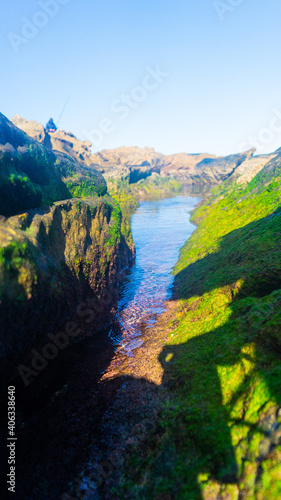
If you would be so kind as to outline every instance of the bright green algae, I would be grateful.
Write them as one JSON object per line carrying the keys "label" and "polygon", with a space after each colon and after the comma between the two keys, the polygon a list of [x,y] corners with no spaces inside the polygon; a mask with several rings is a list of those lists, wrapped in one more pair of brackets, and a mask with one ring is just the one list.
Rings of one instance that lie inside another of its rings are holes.
{"label": "bright green algae", "polygon": [[164,371],[162,388],[164,396],[161,421],[161,437],[152,435],[140,460],[138,452],[127,470],[127,477],[121,489],[123,493],[130,491],[134,498],[225,499],[253,499],[264,500],[281,498],[281,360],[281,212],[280,201],[281,189],[279,164],[275,161],[265,168],[245,187],[235,182],[218,187],[192,214],[198,227],[181,251],[180,259],[175,269],[175,283],[174,298],[178,306],[176,317],[172,318],[171,324],[176,326],[160,356]]}

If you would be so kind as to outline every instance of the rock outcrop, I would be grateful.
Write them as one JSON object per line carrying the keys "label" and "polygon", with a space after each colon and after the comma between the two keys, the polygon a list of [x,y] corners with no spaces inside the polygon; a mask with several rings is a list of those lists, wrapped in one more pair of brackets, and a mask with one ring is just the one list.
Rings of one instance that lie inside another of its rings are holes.
{"label": "rock outcrop", "polygon": [[164,156],[164,162],[163,166],[161,170],[162,175],[170,175],[174,176],[178,178],[182,178],[186,176],[197,164],[204,160],[208,158],[216,158],[216,155],[207,154],[203,153],[199,154],[192,154],[181,153],[177,154]]}
{"label": "rock outcrop", "polygon": [[[174,177],[183,184],[188,185],[211,185],[218,184],[233,176],[238,167],[244,164],[248,159],[252,157],[255,151],[254,149],[239,154],[222,157],[216,157],[215,155],[201,154],[189,154],[183,153],[166,156],[156,152],[152,149],[147,148],[143,149],[139,148],[117,148],[119,149],[103,151],[92,156],[95,167],[102,172],[105,177],[109,179],[116,178],[127,178],[131,184],[140,180],[156,172],[163,177]],[[257,159],[258,165],[264,161]],[[240,175],[245,169],[240,168]]]}
{"label": "rock outcrop", "polygon": [[9,216],[31,209],[39,207],[63,199],[67,199],[76,196],[104,195],[107,191],[106,183],[101,173],[90,167],[83,166],[69,156],[63,153],[56,154],[18,128],[0,112],[0,215]]}
{"label": "rock outcrop", "polygon": [[[26,363],[31,350],[48,343],[48,332],[56,333],[69,318],[77,326],[67,335],[78,338],[84,330],[92,333],[114,314],[117,302],[117,286],[121,269],[127,266],[134,250],[131,238],[126,240],[122,233],[122,214],[119,206],[107,193],[106,183],[100,172],[82,165],[64,153],[55,154],[20,130],[2,115],[0,115],[0,286],[1,354],[2,370],[9,375],[13,374],[17,364]],[[86,316],[92,318],[90,323],[81,320]]]}
{"label": "rock outcrop", "polygon": [[[238,154],[220,157],[210,154],[189,154],[183,153],[171,155],[163,155],[152,148],[122,147],[112,150],[105,150],[91,155],[91,143],[87,141],[83,142],[76,138],[73,134],[60,130],[50,134],[45,131],[43,126],[36,122],[26,120],[16,115],[11,121],[32,137],[43,143],[46,147],[62,154],[67,153],[75,161],[86,168],[91,168],[91,172],[100,172],[111,183],[120,180],[124,180],[131,184],[135,183],[152,175],[157,174],[163,177],[174,177],[183,184],[196,186],[209,185],[214,185],[227,180],[237,179],[240,184],[244,184],[250,181],[279,151],[268,155],[260,155],[254,156],[255,149]],[[72,177],[66,185],[71,188],[71,192],[80,192],[81,180],[79,175],[77,183]]]}
{"label": "rock outcrop", "polygon": [[86,326],[93,331],[108,319],[110,314],[114,312],[117,300],[118,271],[128,264],[128,249],[120,231],[121,219],[120,209],[114,205],[110,197],[106,199],[96,197],[83,200],[73,199],[59,202],[47,209],[39,209],[1,221],[0,226],[1,247],[0,252],[1,341],[2,363],[7,360],[14,365],[25,362],[31,349],[48,343],[47,332],[57,333],[69,316],[77,322],[76,331],[80,330],[79,323],[79,310],[80,318],[88,312],[87,319],[92,319],[91,324]]}
{"label": "rock outcrop", "polygon": [[13,117],[12,122],[16,127],[22,130],[28,135],[39,142],[44,144],[46,146],[49,142],[48,138],[49,136],[43,125],[33,120],[27,120],[24,118],[19,116],[19,115],[15,115],[17,116]]}
{"label": "rock outcrop", "polygon": [[195,185],[200,183],[204,184],[216,184],[220,182],[224,181],[229,178],[235,173],[236,169],[240,166],[247,160],[253,156],[255,149],[250,150],[240,154],[225,156],[227,157],[210,158],[206,158],[197,164],[195,166],[188,174],[189,179],[191,179]]}
{"label": "rock outcrop", "polygon": [[233,177],[237,178],[238,184],[244,185],[249,183],[263,168],[267,164],[274,158],[277,156],[275,152],[271,155],[265,155],[253,156],[244,161],[234,172]]}
{"label": "rock outcrop", "polygon": [[153,148],[121,147],[114,150],[105,150],[95,154],[92,157],[95,164],[98,164],[105,177],[111,179],[120,178],[127,179],[130,183],[134,183],[149,176],[153,173],[160,173],[163,163],[163,155],[155,152]]}
{"label": "rock outcrop", "polygon": [[32,137],[38,140],[50,149],[66,153],[83,166],[94,168],[103,174],[105,178],[111,181],[124,180],[130,183],[135,183],[155,173],[165,177],[175,176],[182,184],[191,185],[217,184],[231,177],[237,168],[254,154],[254,149],[240,154],[223,157],[217,157],[211,154],[189,154],[183,153],[172,155],[166,155],[156,152],[153,148],[123,147],[112,150],[105,150],[91,155],[91,143],[87,141],[83,142],[76,138],[73,134],[60,130],[50,134],[43,130],[41,125],[31,121],[27,121],[17,115],[12,121]]}
{"label": "rock outcrop", "polygon": [[78,139],[71,133],[60,129],[53,133],[48,133],[40,123],[32,120],[27,120],[17,115],[12,120],[13,123],[31,137],[36,140],[44,144],[46,148],[65,153],[85,166],[91,166],[92,162],[91,157],[91,143],[88,141],[83,142]]}

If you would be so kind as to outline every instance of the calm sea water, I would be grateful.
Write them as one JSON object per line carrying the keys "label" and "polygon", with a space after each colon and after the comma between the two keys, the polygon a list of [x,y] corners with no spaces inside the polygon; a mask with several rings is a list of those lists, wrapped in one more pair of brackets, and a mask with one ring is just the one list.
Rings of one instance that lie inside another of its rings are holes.
{"label": "calm sea water", "polygon": [[148,326],[153,324],[157,315],[163,311],[165,301],[170,297],[173,280],[172,270],[178,259],[180,249],[196,228],[190,221],[190,212],[201,199],[188,196],[177,196],[177,197],[156,201],[143,201],[132,217],[131,225],[136,248],[136,257],[134,266],[128,271],[124,281],[120,286],[119,293],[118,322],[120,328],[118,332],[115,326],[110,329],[109,334],[111,341],[117,344],[130,355],[135,348],[142,344],[141,331],[144,324]]}

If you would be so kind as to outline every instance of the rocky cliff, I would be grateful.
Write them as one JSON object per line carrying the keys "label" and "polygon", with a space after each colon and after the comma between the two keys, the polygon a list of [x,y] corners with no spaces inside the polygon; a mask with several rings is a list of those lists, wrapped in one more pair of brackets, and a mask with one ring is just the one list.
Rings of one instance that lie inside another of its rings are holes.
{"label": "rocky cliff", "polygon": [[103,151],[92,156],[94,162],[97,169],[102,171],[108,178],[115,177],[121,172],[126,175],[130,183],[135,182],[153,173],[157,173],[164,177],[174,177],[183,184],[188,185],[212,185],[220,183],[230,178],[235,174],[236,170],[240,167],[240,176],[244,171],[243,166],[247,167],[245,162],[253,156],[255,150],[253,149],[240,154],[218,157],[206,154],[189,154],[183,153],[166,156],[156,152],[152,149],[147,148],[143,149],[139,148],[117,148],[119,149]]}
{"label": "rocky cliff", "polygon": [[44,144],[46,148],[55,150],[67,154],[85,166],[91,166],[92,162],[91,157],[91,144],[88,140],[84,142],[77,139],[72,133],[59,130],[53,133],[48,133],[41,123],[31,120],[27,120],[17,115],[12,120],[13,124],[34,139]]}
{"label": "rocky cliff", "polygon": [[183,153],[171,155],[164,155],[157,152],[152,148],[123,147],[112,150],[104,150],[95,154],[91,154],[91,143],[87,141],[83,142],[76,138],[73,134],[60,130],[50,134],[45,131],[43,126],[33,121],[28,121],[16,115],[11,121],[28,134],[42,143],[49,149],[66,153],[85,167],[91,167],[102,173],[109,181],[124,180],[130,183],[135,183],[156,173],[164,177],[174,177],[184,185],[211,185],[220,183],[228,179],[242,175],[246,178],[248,169],[254,175],[265,163],[267,157],[270,161],[270,155],[265,155],[254,157],[254,162],[248,164],[254,154],[254,149],[239,154],[222,157],[217,157],[211,154],[189,154]]}
{"label": "rocky cliff", "polygon": [[[13,215],[28,209],[46,205],[58,200],[71,198],[73,196],[89,196],[94,195],[103,196],[107,191],[106,183],[101,173],[90,167],[84,166],[65,153],[57,152],[56,154],[37,141],[33,139],[10,122],[4,115],[0,113],[0,214],[7,216]],[[39,136],[43,139],[43,133]],[[38,130],[36,127],[36,136]]]}
{"label": "rocky cliff", "polygon": [[[64,153],[55,154],[20,130],[2,115],[0,115],[0,307],[1,329],[1,360],[4,371],[9,374],[11,366],[14,371],[18,363],[25,363],[31,354],[30,350],[48,343],[47,332],[56,333],[68,320],[72,320],[68,336],[78,338],[83,333],[93,332],[114,313],[117,301],[117,288],[119,271],[126,266],[133,253],[132,241],[128,234],[126,240],[122,233],[122,214],[119,206],[107,193],[106,183],[102,175],[91,167],[83,166]],[[86,312],[89,321],[83,322]]]}

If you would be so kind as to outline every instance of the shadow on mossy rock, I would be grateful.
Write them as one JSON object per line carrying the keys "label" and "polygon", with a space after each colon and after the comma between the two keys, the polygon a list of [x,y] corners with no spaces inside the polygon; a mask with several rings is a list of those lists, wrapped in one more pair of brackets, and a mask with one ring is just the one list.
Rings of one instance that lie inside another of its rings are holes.
{"label": "shadow on mossy rock", "polygon": [[[32,348],[47,342],[47,332],[56,331],[67,318],[75,316],[78,306],[82,304],[85,310],[89,309],[85,300],[90,301],[94,299],[96,304],[95,323],[91,328],[93,332],[106,322],[115,312],[117,297],[117,288],[120,270],[127,266],[132,253],[121,232],[122,215],[119,207],[109,196],[84,199],[74,199],[57,202],[52,207],[32,211],[0,221],[0,300],[2,369],[15,371],[17,363],[23,362]],[[110,290],[107,303],[102,303],[102,295]]]}
{"label": "shadow on mossy rock", "polygon": [[0,112],[0,214],[7,217],[18,214],[30,209],[49,205],[56,201],[75,197],[102,196],[106,194],[107,190],[106,182],[100,173],[91,167],[85,167],[66,154],[51,151],[19,129],[3,115]]}

